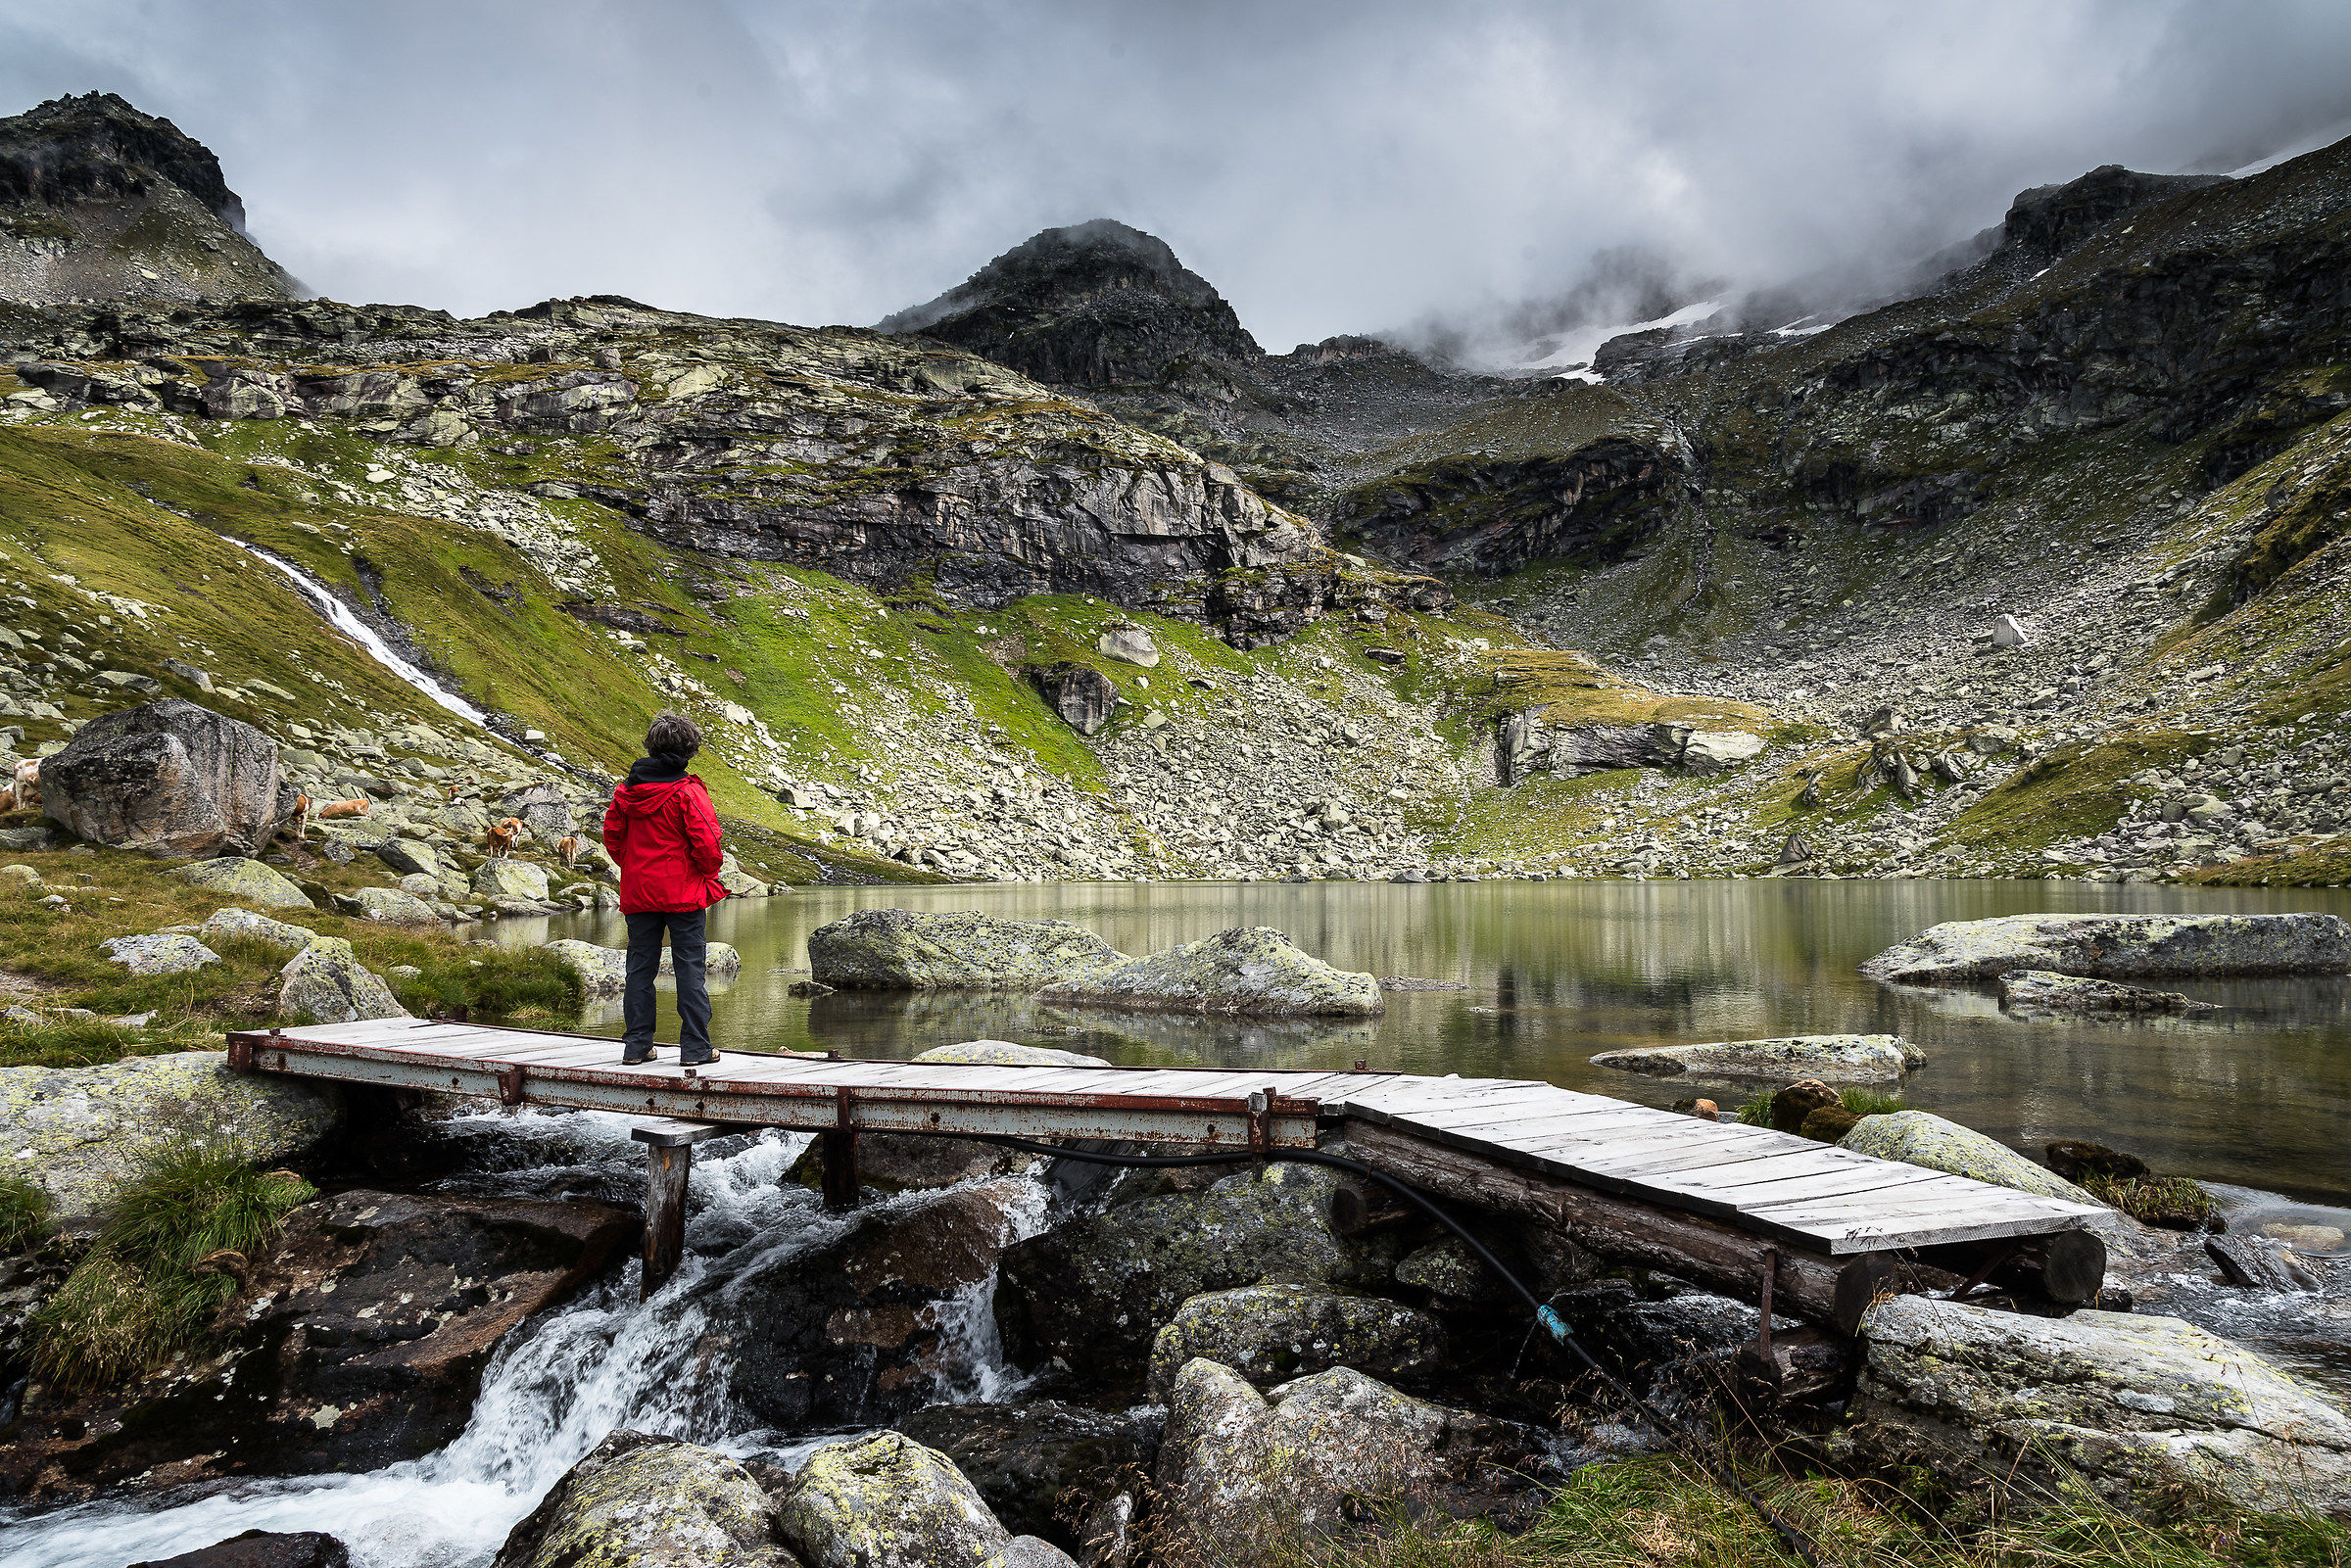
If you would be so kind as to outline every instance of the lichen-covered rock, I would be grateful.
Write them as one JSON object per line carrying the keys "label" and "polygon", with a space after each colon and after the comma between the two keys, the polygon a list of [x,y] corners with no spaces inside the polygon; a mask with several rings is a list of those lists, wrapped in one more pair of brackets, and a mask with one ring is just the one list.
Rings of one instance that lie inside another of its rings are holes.
{"label": "lichen-covered rock", "polygon": [[624,950],[609,948],[577,939],[562,939],[542,944],[542,948],[579,980],[583,995],[589,997],[611,997],[621,995],[626,986],[626,954]]}
{"label": "lichen-covered rock", "polygon": [[1039,1002],[1193,1013],[1261,1016],[1376,1017],[1384,1013],[1384,1001],[1376,976],[1340,971],[1295,947],[1281,931],[1269,927],[1238,927],[1153,955],[1113,964],[1046,985],[1036,995]]}
{"label": "lichen-covered rock", "polygon": [[132,975],[158,975],[189,972],[221,961],[218,955],[192,936],[182,934],[157,933],[119,936],[102,939],[100,945],[111,961],[124,966]]}
{"label": "lichen-covered rock", "polygon": [[360,919],[384,924],[426,925],[438,923],[439,917],[422,898],[402,889],[376,886],[361,886],[349,895],[352,911]]}
{"label": "lichen-covered rock", "polygon": [[233,938],[249,939],[289,953],[298,952],[318,937],[314,930],[275,920],[241,907],[232,906],[218,910],[197,928],[203,937],[215,940]]}
{"label": "lichen-covered rock", "polygon": [[[728,979],[739,975],[742,968],[741,953],[733,945],[723,941],[709,940],[705,946],[704,975],[709,979]],[[674,974],[674,954],[666,944],[659,955],[658,974],[666,975]]]}
{"label": "lichen-covered rock", "polygon": [[1986,1135],[1923,1111],[1905,1111],[1866,1117],[1839,1142],[1841,1147],[1855,1153],[1898,1161],[2045,1197],[2083,1204],[2102,1211],[2107,1208],[2087,1192]]}
{"label": "lichen-covered rock", "polygon": [[280,767],[276,744],[261,730],[174,697],[98,716],[78,730],[65,747],[41,765],[41,803],[46,813],[75,834],[91,841],[171,855],[261,852],[279,820]]}
{"label": "lichen-covered rock", "polygon": [[1397,1285],[1427,1292],[1434,1307],[1456,1308],[1511,1300],[1508,1286],[1457,1237],[1446,1236],[1410,1254],[1397,1264],[1394,1276]]}
{"label": "lichen-covered rock", "polygon": [[220,1051],[128,1058],[102,1066],[73,1069],[17,1068],[0,1069],[0,1167],[25,1175],[48,1191],[59,1223],[76,1229],[96,1221],[117,1189],[136,1172],[138,1157],[161,1138],[176,1134],[231,1140],[257,1162],[278,1161],[312,1145],[334,1128],[341,1104],[331,1087],[291,1079],[231,1073]]}
{"label": "lichen-covered rock", "polygon": [[1122,956],[1093,933],[1063,921],[1016,921],[971,912],[932,914],[899,909],[864,910],[812,930],[807,941],[813,978],[840,989],[1029,989],[1119,960]]}
{"label": "lichen-covered rock", "polygon": [[329,1023],[409,1016],[382,979],[360,966],[348,939],[320,937],[307,945],[280,971],[279,1011],[288,1018]]}
{"label": "lichen-covered rock", "polygon": [[2013,970],[1999,975],[2002,1009],[2016,1013],[2075,1014],[2111,1013],[2141,1015],[2181,1015],[2218,1011],[2216,1005],[2194,1000],[2183,994],[2104,980],[2066,975],[2046,971]]}
{"label": "lichen-covered rock", "polygon": [[1382,1379],[1409,1378],[1432,1371],[1444,1360],[1445,1330],[1426,1312],[1384,1299],[1299,1285],[1267,1284],[1202,1294],[1186,1300],[1156,1337],[1150,1357],[1149,1386],[1153,1399],[1165,1402],[1180,1367],[1196,1357],[1216,1361],[1262,1387],[1341,1364]]}
{"label": "lichen-covered rock", "polygon": [[419,839],[394,836],[375,845],[375,854],[394,874],[422,876],[437,879],[444,874],[438,856],[430,844]]}
{"label": "lichen-covered rock", "polygon": [[475,872],[470,885],[477,895],[488,898],[508,898],[535,902],[547,900],[549,891],[548,876],[544,870],[526,861],[506,857],[484,860]]}
{"label": "lichen-covered rock", "polygon": [[2074,975],[2112,979],[2351,973],[2351,922],[2324,913],[2247,915],[2022,915],[1942,924],[1864,962],[1860,973],[1891,983],[1935,984],[1989,980],[2012,970],[2039,970]]}
{"label": "lichen-covered rock", "polygon": [[899,1420],[898,1431],[951,1459],[1007,1530],[1046,1539],[1069,1550],[1080,1550],[1086,1544],[1079,1529],[1079,1515],[1115,1495],[1150,1456],[1150,1432],[1143,1418],[1048,1400],[1015,1404],[933,1404]]}
{"label": "lichen-covered rock", "polygon": [[887,1431],[817,1449],[776,1498],[779,1532],[809,1568],[939,1568],[943,1565],[977,1565],[1008,1544],[1012,1537],[950,1459],[895,1431]]}
{"label": "lichen-covered rock", "polygon": [[171,875],[221,897],[264,908],[309,909],[313,907],[308,895],[298,885],[268,866],[247,858],[227,857],[197,862],[174,870]]}
{"label": "lichen-covered rock", "polygon": [[1081,1067],[1107,1067],[1111,1065],[1106,1059],[1083,1054],[996,1040],[972,1040],[932,1048],[916,1055],[911,1060],[918,1063],[976,1065],[1009,1065]]}
{"label": "lichen-covered rock", "polygon": [[2053,1470],[2072,1472],[2119,1506],[2168,1512],[2184,1498],[2214,1498],[2249,1511],[2306,1516],[2351,1513],[2351,1420],[2341,1408],[2238,1346],[2173,1317],[2082,1311],[2057,1321],[1914,1296],[1896,1296],[1874,1307],[1861,1323],[1867,1357],[1855,1391],[1849,1441],[1878,1462],[1929,1464],[1947,1477],[1971,1474],[1992,1483],[2017,1473],[2042,1480]]}
{"label": "lichen-covered rock", "polygon": [[1287,1560],[1369,1527],[1393,1510],[1485,1518],[1507,1525],[1531,1513],[1542,1449],[1537,1434],[1511,1424],[1412,1398],[1348,1367],[1335,1367],[1261,1394],[1236,1372],[1203,1358],[1181,1366],[1171,1390],[1167,1430],[1157,1462],[1157,1531],[1171,1559],[1244,1567]]}
{"label": "lichen-covered rock", "polygon": [[495,1558],[493,1568],[792,1568],[793,1560],[774,1535],[775,1506],[761,1487],[736,1459],[680,1440],[622,1429],[611,1433],[563,1476],[533,1512],[514,1528]]}
{"label": "lichen-covered rock", "polygon": [[1203,1191],[1165,1192],[1112,1205],[1099,1213],[1063,1223],[1006,1249],[994,1306],[1007,1354],[1024,1367],[1058,1358],[1079,1374],[1125,1386],[1142,1379],[1155,1336],[1192,1296],[1264,1283],[1371,1287],[1387,1280],[1401,1247],[1391,1235],[1342,1239],[1328,1226],[1327,1202],[1337,1177],[1322,1168],[1278,1164],[1223,1178]]}
{"label": "lichen-covered rock", "polygon": [[558,784],[543,780],[506,790],[500,799],[497,815],[520,819],[537,841],[551,845],[574,831],[574,810]]}
{"label": "lichen-covered rock", "polygon": [[1784,1081],[1793,1074],[1844,1083],[1894,1082],[1925,1063],[1924,1053],[1902,1037],[1889,1034],[1835,1034],[1627,1049],[1601,1053],[1591,1058],[1592,1065],[1664,1076],[1687,1074],[1703,1077]]}

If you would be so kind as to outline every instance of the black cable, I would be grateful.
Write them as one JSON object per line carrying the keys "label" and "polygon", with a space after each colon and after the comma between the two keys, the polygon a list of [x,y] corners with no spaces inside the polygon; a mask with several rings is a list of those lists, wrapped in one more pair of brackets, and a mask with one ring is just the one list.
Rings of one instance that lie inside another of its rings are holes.
{"label": "black cable", "polygon": [[[1378,1182],[1440,1223],[1473,1252],[1500,1278],[1528,1303],[1538,1323],[1610,1389],[1662,1433],[1694,1445],[1701,1441],[1609,1372],[1581,1344],[1557,1311],[1540,1299],[1463,1225],[1416,1189],[1362,1162],[1314,1151],[1291,1150],[1175,1156],[1126,1156],[1070,1148],[1008,1135],[981,1135],[976,1139],[1052,1158],[1118,1166],[1166,1167],[1264,1162],[1309,1164],[1339,1169]],[[1736,1494],[1811,1568],[1821,1568],[1821,1559],[1809,1537],[1761,1498],[1726,1465],[1705,1452],[1692,1452],[1718,1482]]]}

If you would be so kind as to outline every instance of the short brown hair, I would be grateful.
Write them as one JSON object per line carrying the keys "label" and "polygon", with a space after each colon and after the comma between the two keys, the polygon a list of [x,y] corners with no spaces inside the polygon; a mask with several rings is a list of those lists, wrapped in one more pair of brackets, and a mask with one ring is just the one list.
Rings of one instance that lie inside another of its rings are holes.
{"label": "short brown hair", "polygon": [[648,753],[653,755],[672,755],[690,759],[699,750],[703,737],[697,726],[687,716],[671,711],[664,711],[653,720],[647,733],[645,744]]}

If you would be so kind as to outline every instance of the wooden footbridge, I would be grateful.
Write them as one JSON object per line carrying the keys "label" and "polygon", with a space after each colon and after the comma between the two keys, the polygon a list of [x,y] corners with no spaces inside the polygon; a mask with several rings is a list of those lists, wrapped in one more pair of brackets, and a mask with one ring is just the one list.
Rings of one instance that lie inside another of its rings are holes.
{"label": "wooden footbridge", "polygon": [[[1879,1294],[1909,1289],[1964,1294],[1990,1282],[2072,1307],[2094,1301],[2105,1271],[2105,1246],[2087,1227],[2101,1211],[1854,1153],[1762,1127],[1714,1122],[1536,1081],[1346,1071],[931,1064],[733,1052],[701,1072],[664,1061],[623,1068],[614,1039],[405,1019],[229,1034],[231,1069],[633,1116],[648,1156],[645,1288],[655,1289],[678,1265],[692,1144],[724,1131],[775,1126],[819,1134],[828,1203],[853,1204],[860,1132],[1110,1141],[1275,1153],[1342,1132],[1356,1158],[1437,1196],[1524,1217],[1611,1261],[1653,1267],[1848,1335]],[[1343,1187],[1331,1217],[1343,1231],[1377,1224],[1382,1194]]]}

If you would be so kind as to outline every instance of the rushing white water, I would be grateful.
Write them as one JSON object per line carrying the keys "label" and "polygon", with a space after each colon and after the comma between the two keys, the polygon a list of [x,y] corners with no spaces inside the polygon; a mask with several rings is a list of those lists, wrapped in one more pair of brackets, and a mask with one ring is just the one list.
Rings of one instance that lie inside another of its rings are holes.
{"label": "rushing white water", "polygon": [[[249,1483],[176,1507],[89,1504],[0,1525],[0,1564],[8,1568],[108,1568],[173,1555],[249,1530],[327,1532],[350,1546],[356,1568],[464,1568],[484,1562],[568,1468],[617,1426],[673,1435],[744,1456],[755,1454],[790,1465],[830,1438],[786,1440],[751,1427],[724,1397],[724,1374],[698,1351],[711,1292],[699,1286],[715,1272],[740,1273],[834,1240],[850,1220],[823,1212],[813,1192],[779,1180],[808,1142],[806,1135],[770,1132],[737,1154],[697,1161],[692,1174],[687,1257],[676,1279],[648,1302],[639,1303],[635,1262],[605,1284],[510,1336],[490,1365],[466,1431],[438,1453],[359,1476],[316,1476]],[[941,1313],[953,1366],[938,1394],[949,1401],[1004,1398],[1021,1385],[1003,1363],[992,1326],[992,1276]],[[526,1114],[529,1136],[572,1145],[584,1163],[637,1160],[627,1118],[591,1113]],[[1015,1237],[1033,1233],[1045,1216],[1042,1185],[1010,1216]]]}
{"label": "rushing white water", "polygon": [[240,547],[284,575],[335,629],[355,642],[397,677],[445,709],[478,726],[487,727],[487,714],[439,684],[430,675],[395,650],[329,590],[297,565],[261,547],[232,539]]}

